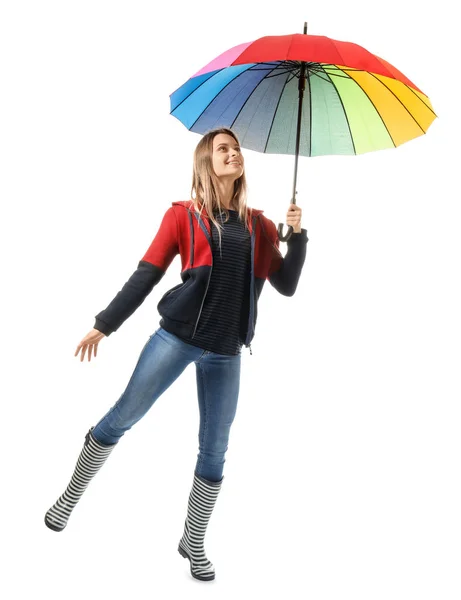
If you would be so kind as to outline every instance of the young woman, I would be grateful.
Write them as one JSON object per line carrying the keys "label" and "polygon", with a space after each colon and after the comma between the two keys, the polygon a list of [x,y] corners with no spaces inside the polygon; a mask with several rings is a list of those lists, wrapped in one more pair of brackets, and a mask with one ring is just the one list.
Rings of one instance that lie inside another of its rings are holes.
{"label": "young woman", "polygon": [[94,327],[78,344],[75,354],[82,361],[97,355],[99,341],[113,333],[137,309],[163,276],[176,255],[180,253],[182,282],[165,293],[159,302],[160,326],[145,344],[125,391],[102,419],[89,430],[68,487],[45,515],[45,523],[53,531],[63,531],[71,513],[88,485],[126,431],[142,418],[161,395],[191,363],[195,363],[200,417],[199,436],[199,452],[193,478],[184,530],[177,549],[182,556],[189,559],[192,576],[203,581],[215,578],[214,568],[204,552],[204,537],[223,479],[223,470],[231,425],[235,417],[239,392],[241,354],[242,346],[251,347],[257,316],[257,302],[266,279],[283,295],[292,296],[296,289],[306,255],[307,231],[301,228],[301,209],[294,204],[289,207],[286,223],[294,228],[285,257],[280,253],[276,225],[263,215],[263,211],[249,208],[246,203],[246,184],[243,158],[237,137],[229,128],[208,132],[199,142],[194,153],[192,200],[176,202],[166,211],[157,234],[132,275],[108,306],[96,316]]}

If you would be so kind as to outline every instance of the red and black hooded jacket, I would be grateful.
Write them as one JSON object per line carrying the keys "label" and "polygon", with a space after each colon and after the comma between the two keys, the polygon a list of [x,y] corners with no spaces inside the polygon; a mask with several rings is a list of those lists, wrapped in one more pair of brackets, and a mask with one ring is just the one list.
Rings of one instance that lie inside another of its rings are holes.
{"label": "red and black hooded jacket", "polygon": [[[193,339],[201,313],[213,267],[211,224],[204,208],[201,215],[195,210],[193,201],[177,201],[166,211],[157,234],[132,275],[105,310],[96,315],[95,328],[107,336],[118,329],[121,325],[142,303],[162,277],[177,254],[181,256],[181,283],[167,291],[160,300],[157,307],[166,329],[184,340]],[[291,296],[295,293],[306,255],[307,232],[304,228],[300,233],[293,233],[287,243],[287,252],[284,258],[279,249],[279,241],[275,224],[263,215],[264,211],[248,208],[248,226],[251,237],[251,264],[249,320],[245,346],[249,345],[253,339],[257,317],[257,303],[266,279],[277,291],[286,296]]]}

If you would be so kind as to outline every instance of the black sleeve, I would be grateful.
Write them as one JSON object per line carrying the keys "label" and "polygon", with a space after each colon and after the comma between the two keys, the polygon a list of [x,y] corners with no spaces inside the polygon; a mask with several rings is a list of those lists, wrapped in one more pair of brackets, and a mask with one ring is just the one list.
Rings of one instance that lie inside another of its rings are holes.
{"label": "black sleeve", "polygon": [[141,260],[137,268],[128,280],[107,307],[107,308],[96,315],[94,328],[108,336],[119,328],[126,319],[131,316],[142,303],[153,288],[161,279],[165,272],[158,267],[146,261]]}
{"label": "black sleeve", "polygon": [[[279,267],[270,271],[269,280],[272,286],[281,294],[287,296],[293,296],[296,290],[305,260],[306,256],[306,248],[308,240],[306,229],[301,229],[301,233],[292,233],[287,242],[287,252],[284,258],[275,257],[274,262]],[[277,246],[280,244],[277,239]]]}

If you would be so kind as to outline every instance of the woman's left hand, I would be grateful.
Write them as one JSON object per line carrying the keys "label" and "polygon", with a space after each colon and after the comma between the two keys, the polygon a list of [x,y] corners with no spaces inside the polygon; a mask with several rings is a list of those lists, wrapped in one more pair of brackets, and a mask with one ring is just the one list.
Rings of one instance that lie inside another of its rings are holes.
{"label": "woman's left hand", "polygon": [[287,218],[286,223],[289,226],[293,227],[293,233],[301,233],[301,223],[302,209],[295,204],[290,204],[287,214]]}

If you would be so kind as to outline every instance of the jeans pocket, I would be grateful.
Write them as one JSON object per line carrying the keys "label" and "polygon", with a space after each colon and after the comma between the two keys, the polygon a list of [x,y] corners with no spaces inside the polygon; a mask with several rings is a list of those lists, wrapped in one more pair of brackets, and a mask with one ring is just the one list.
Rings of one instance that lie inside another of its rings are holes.
{"label": "jeans pocket", "polygon": [[160,331],[161,327],[159,327],[154,333],[149,336],[149,341]]}

